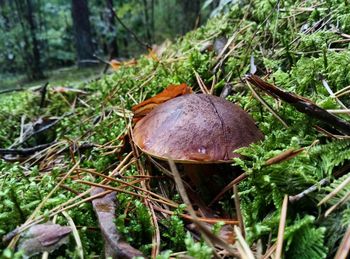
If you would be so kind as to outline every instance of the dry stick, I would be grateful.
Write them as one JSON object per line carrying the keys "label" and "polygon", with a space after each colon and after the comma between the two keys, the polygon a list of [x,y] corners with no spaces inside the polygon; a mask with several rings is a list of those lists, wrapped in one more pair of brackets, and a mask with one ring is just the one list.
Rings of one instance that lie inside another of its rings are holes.
{"label": "dry stick", "polygon": [[240,202],[238,190],[236,183],[233,187],[234,196],[234,200],[237,216],[239,224],[239,228],[241,229],[243,237],[245,236],[245,231],[243,219],[240,207]]}
{"label": "dry stick", "polygon": [[281,213],[279,226],[277,239],[276,252],[275,259],[280,259],[282,254],[283,243],[284,237],[284,233],[286,221],[287,212],[288,200],[288,195],[285,195],[283,201]]}
{"label": "dry stick", "polygon": [[239,243],[243,251],[242,250],[241,255],[246,255],[241,258],[253,259],[255,258],[249,246],[242,235],[241,230],[236,226],[234,226],[234,231],[236,235],[238,243]]}
{"label": "dry stick", "polygon": [[350,249],[350,226],[349,226],[343,238],[335,256],[334,259],[346,259],[349,253]]}
{"label": "dry stick", "polygon": [[329,113],[324,109],[311,102],[311,101],[301,96],[291,93],[285,91],[263,80],[257,76],[253,75],[247,75],[246,80],[255,86],[273,96],[287,102],[293,106],[299,111],[319,120],[324,122],[332,127],[337,129],[346,135],[350,135],[350,123],[347,122]]}
{"label": "dry stick", "polygon": [[163,203],[169,206],[176,208],[179,206],[172,203],[169,203],[166,201],[159,199],[147,196],[120,188],[102,184],[90,182],[88,181],[79,180],[75,182],[85,184],[91,186],[98,187],[109,190],[114,191],[121,192],[119,193],[124,193],[135,196],[141,198],[145,198],[156,201],[156,202]]}
{"label": "dry stick", "polygon": [[[236,49],[241,47],[243,45],[244,41],[243,40],[241,41],[237,44],[233,46],[223,58],[221,58],[221,59],[216,65],[213,69],[213,71],[217,71],[219,67],[221,67],[224,62]],[[245,27],[247,27],[247,28],[251,26],[249,25]]]}
{"label": "dry stick", "polygon": [[272,245],[266,252],[263,257],[263,259],[266,259],[270,257],[276,249],[276,243]]}
{"label": "dry stick", "polygon": [[331,198],[333,197],[340,191],[348,184],[350,183],[350,176],[348,177],[341,183],[331,192],[322,199],[318,204],[318,206],[319,206],[326,202]]}
{"label": "dry stick", "polygon": [[49,147],[50,147],[57,143],[56,142],[52,142],[52,143],[43,144],[28,148],[19,149],[15,149],[9,148],[11,149],[6,149],[0,148],[0,156],[8,154],[15,155],[26,156],[31,155],[39,151],[45,150]]}
{"label": "dry stick", "polygon": [[293,203],[300,200],[301,199],[312,192],[316,191],[320,186],[323,186],[329,184],[329,179],[323,178],[325,179],[320,180],[318,183],[313,185],[300,193],[293,196],[289,196],[289,202]]}
{"label": "dry stick", "polygon": [[257,92],[252,88],[251,84],[247,81],[246,81],[248,86],[252,93],[254,97],[270,111],[273,115],[275,117],[282,123],[285,128],[287,128],[289,127],[285,121],[279,116],[265,100],[259,96]]}
{"label": "dry stick", "polygon": [[[186,205],[187,210],[192,218],[194,223],[198,228],[201,232],[205,241],[212,247],[213,247],[212,241],[225,249],[230,253],[234,255],[236,254],[233,248],[224,241],[224,240],[217,236],[212,233],[203,223],[199,221],[197,216],[195,213],[191,203],[187,195],[186,190],[183,184],[182,180],[174,162],[171,158],[168,158],[169,165],[174,177],[175,182],[177,186],[179,193],[182,199]],[[217,258],[218,256],[216,252],[214,248],[214,250],[213,250]]]}

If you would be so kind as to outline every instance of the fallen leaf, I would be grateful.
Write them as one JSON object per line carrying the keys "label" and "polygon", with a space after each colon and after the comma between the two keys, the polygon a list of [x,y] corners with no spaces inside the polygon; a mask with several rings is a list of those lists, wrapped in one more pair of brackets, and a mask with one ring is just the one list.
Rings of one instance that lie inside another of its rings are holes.
{"label": "fallen leaf", "polygon": [[148,53],[147,57],[152,59],[156,61],[159,61],[159,57],[160,59],[164,53],[171,44],[171,41],[167,39],[159,45],[155,44],[152,45],[152,49],[149,49],[149,55]]}
{"label": "fallen leaf", "polygon": [[51,88],[53,92],[58,93],[67,93],[72,92],[80,94],[87,94],[87,92],[85,91],[73,88],[66,87],[60,86],[55,87]]}
{"label": "fallen leaf", "polygon": [[117,70],[122,66],[133,66],[137,64],[136,58],[135,60],[134,58],[126,61],[121,61],[114,59],[112,59],[109,63],[111,67],[115,70]]}
{"label": "fallen leaf", "polygon": [[[141,252],[122,240],[120,235],[117,231],[114,223],[115,219],[116,193],[112,192],[100,198],[94,199],[92,202],[95,213],[96,213],[99,224],[105,243],[105,258],[111,257],[114,258],[132,258],[142,256]],[[106,190],[101,188],[93,188],[91,191],[91,195],[95,195]]]}
{"label": "fallen leaf", "polygon": [[184,84],[176,85],[170,85],[160,93],[155,96],[144,101],[132,107],[132,110],[134,114],[134,121],[136,122],[147,114],[152,110],[158,105],[178,96],[184,95],[185,94],[189,94],[193,92],[191,88],[185,84],[183,83]]}
{"label": "fallen leaf", "polygon": [[34,225],[26,232],[22,236],[19,243],[18,249],[24,251],[25,256],[30,256],[47,251],[47,252],[51,252],[58,248],[63,244],[67,243],[68,239],[68,235],[72,231],[70,227],[62,226],[49,222],[47,223]]}

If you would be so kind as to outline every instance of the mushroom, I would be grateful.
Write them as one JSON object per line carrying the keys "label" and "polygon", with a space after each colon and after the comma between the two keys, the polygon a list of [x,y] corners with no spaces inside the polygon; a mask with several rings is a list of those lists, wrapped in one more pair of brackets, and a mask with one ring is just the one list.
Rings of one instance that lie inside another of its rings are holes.
{"label": "mushroom", "polygon": [[[241,156],[239,154],[232,152],[236,149],[247,146],[252,143],[263,139],[263,135],[256,126],[255,123],[248,113],[241,109],[239,106],[219,97],[203,94],[186,94],[160,104],[144,117],[136,123],[133,132],[133,141],[143,152],[155,158],[162,160],[166,160],[170,157],[178,164],[182,164],[185,172],[196,186],[209,184],[213,187],[211,193],[215,188],[211,182],[213,177],[206,177],[211,173],[218,170],[217,165],[230,163],[232,158]],[[228,168],[232,171],[232,167]]]}

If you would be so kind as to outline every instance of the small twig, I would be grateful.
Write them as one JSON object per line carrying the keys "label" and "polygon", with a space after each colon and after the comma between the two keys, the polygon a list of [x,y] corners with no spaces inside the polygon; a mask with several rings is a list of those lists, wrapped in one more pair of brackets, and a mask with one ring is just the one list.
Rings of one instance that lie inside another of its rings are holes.
{"label": "small twig", "polygon": [[17,149],[6,149],[0,148],[0,156],[7,155],[9,154],[12,155],[28,156],[32,155],[37,152],[45,149],[57,143],[58,142],[53,142],[51,143],[43,144],[33,147],[29,148]]}
{"label": "small twig", "polygon": [[285,195],[284,198],[281,211],[280,221],[279,226],[277,239],[276,252],[275,259],[280,259],[282,255],[283,242],[284,238],[284,233],[286,221],[287,212],[288,200],[288,195]]}
{"label": "small twig", "polygon": [[137,42],[142,46],[146,48],[147,50],[152,48],[150,44],[149,43],[145,43],[139,39],[139,37],[129,28],[124,23],[118,16],[113,8],[110,9],[113,16],[122,26],[123,27],[131,34],[136,41]]}
{"label": "small twig", "polygon": [[[196,219],[201,222],[212,224],[219,223],[217,222],[222,222],[225,224],[232,225],[236,225],[240,223],[236,220],[227,219],[223,218],[213,218],[197,217]],[[175,214],[175,212],[168,210],[155,206],[154,207],[155,210],[166,214],[173,215]],[[185,219],[192,221],[196,221],[190,215],[181,213],[178,215]]]}
{"label": "small twig", "polygon": [[347,109],[347,108],[338,98],[334,93],[330,87],[328,83],[325,79],[322,79],[322,83],[323,85],[326,89],[332,98],[335,98],[338,103],[342,108]]}
{"label": "small twig", "polygon": [[293,106],[299,111],[319,120],[324,122],[332,127],[337,129],[346,135],[350,135],[350,123],[347,122],[329,113],[324,109],[311,102],[311,101],[301,96],[291,93],[285,91],[263,80],[257,76],[253,75],[247,75],[245,79],[255,86],[273,96],[287,102]]}
{"label": "small twig", "polygon": [[95,187],[97,187],[105,189],[112,191],[116,191],[116,192],[128,194],[133,196],[146,199],[155,201],[161,203],[163,203],[169,206],[176,208],[179,206],[172,203],[170,203],[165,200],[148,196],[134,192],[130,191],[117,187],[113,187],[111,186],[98,183],[90,182],[88,181],[78,180],[75,182]]}
{"label": "small twig", "polygon": [[263,259],[267,259],[270,258],[270,257],[276,249],[276,243],[272,245],[266,252],[263,257]]}
{"label": "small twig", "polygon": [[0,94],[8,93],[12,92],[23,91],[27,89],[20,87],[19,88],[15,88],[11,89],[13,88],[7,89],[0,91]]}
{"label": "small twig", "polygon": [[350,114],[350,109],[346,109],[348,108],[344,109],[332,109],[326,111],[333,114]]}
{"label": "small twig", "polygon": [[348,86],[340,90],[335,93],[335,96],[339,98],[340,97],[346,94],[350,93],[350,86]]}
{"label": "small twig", "polygon": [[349,226],[343,238],[335,256],[334,259],[346,259],[349,253],[350,249],[350,226]]}
{"label": "small twig", "polygon": [[326,178],[325,178],[321,180],[316,184],[315,184],[298,194],[293,196],[289,196],[289,202],[294,203],[294,202],[298,201],[306,196],[312,192],[316,191],[320,186],[323,186],[329,184],[329,180]]}

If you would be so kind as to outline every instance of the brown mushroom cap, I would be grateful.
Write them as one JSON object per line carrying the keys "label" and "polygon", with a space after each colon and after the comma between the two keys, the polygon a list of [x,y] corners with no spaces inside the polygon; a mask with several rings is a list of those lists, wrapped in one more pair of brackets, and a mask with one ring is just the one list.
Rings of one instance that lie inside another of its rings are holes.
{"label": "brown mushroom cap", "polygon": [[263,139],[263,135],[256,126],[250,115],[243,110],[237,105],[216,96],[201,94],[187,94],[168,101],[158,106],[143,118],[135,125],[133,133],[133,139],[137,146],[146,153],[158,158],[163,159],[170,157],[178,162],[188,163],[205,162],[209,163],[226,162],[235,157],[239,157],[233,151],[257,141]]}

